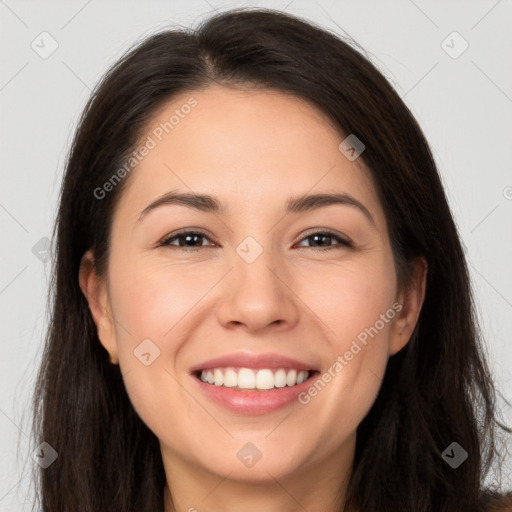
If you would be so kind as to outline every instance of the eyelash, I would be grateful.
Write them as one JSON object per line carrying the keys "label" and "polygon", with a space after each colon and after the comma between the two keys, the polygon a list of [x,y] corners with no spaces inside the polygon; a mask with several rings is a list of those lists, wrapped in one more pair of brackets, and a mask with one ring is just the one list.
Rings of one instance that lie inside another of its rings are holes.
{"label": "eyelash", "polygon": [[[212,246],[189,247],[184,247],[173,245],[169,242],[187,235],[199,235],[212,241],[208,235],[200,231],[183,231],[181,232],[175,233],[165,238],[159,243],[158,247],[170,247],[174,249],[184,250],[188,252],[195,252],[205,247],[210,247]],[[329,230],[320,230],[308,234],[298,241],[301,242],[316,235],[327,235],[339,242],[339,246],[317,247],[309,247],[313,250],[322,251],[344,247],[347,248],[352,248],[353,246],[352,242],[336,233]],[[307,247],[300,247],[303,248],[309,248]]]}

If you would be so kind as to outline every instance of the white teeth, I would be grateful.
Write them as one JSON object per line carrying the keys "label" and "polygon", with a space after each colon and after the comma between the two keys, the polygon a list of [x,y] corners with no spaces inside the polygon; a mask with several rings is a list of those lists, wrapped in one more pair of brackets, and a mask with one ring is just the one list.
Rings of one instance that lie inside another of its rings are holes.
{"label": "white teeth", "polygon": [[264,369],[258,371],[256,375],[256,389],[272,389],[274,386],[274,377],[272,371],[268,369]]}
{"label": "white teeth", "polygon": [[275,387],[280,388],[285,387],[286,385],[286,373],[284,369],[278,369],[274,376],[274,383]]}
{"label": "white teeth", "polygon": [[297,374],[296,370],[290,370],[287,375],[286,382],[286,383],[288,386],[292,386],[296,384]]}
{"label": "white teeth", "polygon": [[220,369],[215,369],[214,372],[214,382],[215,386],[221,386],[223,383],[223,375]]}
{"label": "white teeth", "polygon": [[276,370],[268,369],[257,369],[241,368],[237,369],[231,368],[214,368],[216,369],[203,370],[200,375],[200,379],[204,382],[217,386],[232,387],[237,387],[240,389],[246,389],[269,390],[275,388],[291,387],[300,384],[309,378],[310,372],[303,370],[290,369],[286,370],[282,368]]}
{"label": "white teeth", "polygon": [[238,387],[242,389],[253,389],[256,387],[255,378],[254,372],[250,369],[245,368],[241,368],[238,373]]}
{"label": "white teeth", "polygon": [[224,381],[223,385],[226,387],[236,387],[238,384],[238,377],[236,372],[232,369],[228,368],[225,373],[224,376]]}
{"label": "white teeth", "polygon": [[308,376],[306,371],[300,371],[297,376],[297,384],[299,384],[305,381],[305,379],[306,381]]}

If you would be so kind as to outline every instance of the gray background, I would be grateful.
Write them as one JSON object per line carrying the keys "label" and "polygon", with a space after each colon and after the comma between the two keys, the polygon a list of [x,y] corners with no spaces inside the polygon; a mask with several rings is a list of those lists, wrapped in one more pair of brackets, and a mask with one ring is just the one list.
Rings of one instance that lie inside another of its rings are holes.
{"label": "gray background", "polygon": [[[35,464],[31,457],[30,432],[30,399],[46,322],[46,295],[50,265],[43,238],[50,237],[66,152],[79,114],[95,82],[130,44],[158,29],[180,25],[191,26],[215,11],[245,5],[273,7],[308,18],[343,35],[346,31],[370,53],[373,61],[394,85],[420,123],[432,147],[467,252],[489,356],[498,388],[508,400],[512,399],[512,145],[512,2],[504,0],[460,1],[313,1],[223,2],[214,0],[127,2],[90,0],[61,2],[0,0],[0,52],[1,164],[0,217],[1,232],[0,299],[1,380],[0,395],[0,511],[28,511],[33,501],[30,473]],[[499,401],[505,419],[512,424],[512,411]],[[52,38],[59,45],[55,52],[44,59],[39,54],[51,50]],[[512,488],[510,461],[504,483]],[[453,33],[457,31],[470,46],[457,57],[465,42]],[[44,30],[52,36],[39,36]]]}

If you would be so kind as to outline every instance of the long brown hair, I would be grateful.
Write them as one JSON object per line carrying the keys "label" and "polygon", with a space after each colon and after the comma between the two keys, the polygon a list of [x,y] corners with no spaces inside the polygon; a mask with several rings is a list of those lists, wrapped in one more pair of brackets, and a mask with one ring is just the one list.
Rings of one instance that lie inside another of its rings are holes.
{"label": "long brown hair", "polygon": [[[399,283],[407,282],[410,259],[422,255],[428,262],[427,290],[419,321],[410,342],[389,360],[383,384],[373,406],[358,428],[355,459],[345,510],[355,506],[365,512],[444,512],[481,510],[498,496],[483,490],[483,482],[496,456],[496,427],[498,423],[495,391],[482,347],[465,256],[430,148],[413,115],[386,79],[356,45],[298,17],[267,9],[237,9],[213,16],[195,30],[167,30],[153,35],[132,49],[109,70],[91,95],[80,120],[67,162],[55,229],[56,249],[51,298],[51,319],[34,397],[34,429],[36,445],[46,441],[59,453],[58,459],[38,475],[42,512],[162,512],[165,477],[158,440],[135,413],[125,390],[119,366],[110,365],[77,279],[82,254],[92,247],[100,275],[108,258],[112,214],[129,176],[100,200],[93,193],[113,176],[136,146],[144,126],[161,105],[179,94],[218,83],[230,87],[250,86],[287,92],[318,106],[344,135],[354,134],[366,145],[361,157],[371,171],[386,215]],[[468,454],[468,459],[454,470],[442,458],[443,451],[455,440]]]}

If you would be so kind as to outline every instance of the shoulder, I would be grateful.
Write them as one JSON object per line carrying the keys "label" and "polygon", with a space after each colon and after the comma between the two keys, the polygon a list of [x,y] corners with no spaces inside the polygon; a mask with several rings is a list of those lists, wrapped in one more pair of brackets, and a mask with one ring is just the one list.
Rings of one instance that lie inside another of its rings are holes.
{"label": "shoulder", "polygon": [[483,494],[482,499],[482,512],[512,512],[512,491],[505,494],[500,494],[493,492],[488,492]]}

